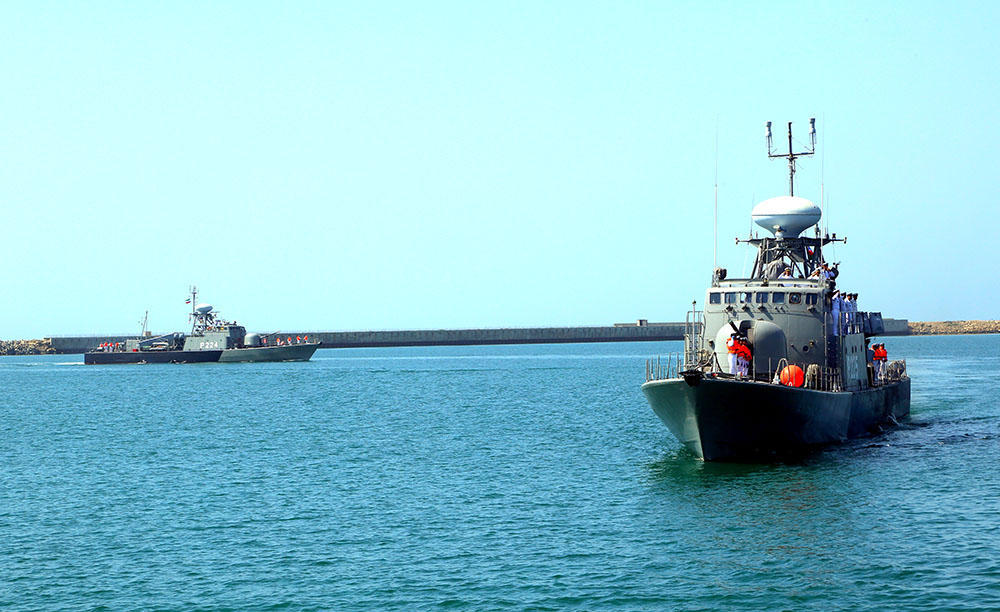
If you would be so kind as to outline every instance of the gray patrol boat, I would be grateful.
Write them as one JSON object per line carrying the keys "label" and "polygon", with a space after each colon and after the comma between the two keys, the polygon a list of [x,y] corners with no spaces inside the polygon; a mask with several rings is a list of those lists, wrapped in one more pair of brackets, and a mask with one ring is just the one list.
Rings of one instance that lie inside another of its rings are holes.
{"label": "gray patrol boat", "polygon": [[[703,311],[694,306],[687,316],[683,355],[647,362],[645,383],[641,388],[653,410],[680,442],[701,459],[737,461],[794,455],[812,447],[868,435],[907,417],[910,409],[910,382],[904,361],[894,361],[876,369],[870,366],[865,340],[884,331],[880,312],[838,311],[835,296],[836,275],[824,260],[824,246],[847,239],[820,233],[821,209],[807,199],[794,196],[795,157],[815,153],[815,119],[810,120],[810,149],[793,154],[791,122],[788,126],[789,154],[773,154],[770,122],[766,123],[769,157],[788,157],[790,194],[760,202],[753,210],[753,220],[774,236],[739,240],[758,250],[750,278],[727,278],[726,270],[716,267]],[[753,349],[745,373],[730,371],[727,343],[735,333]],[[815,224],[814,238],[799,235]]]}
{"label": "gray patrol boat", "polygon": [[290,338],[282,339],[278,333],[269,334],[247,333],[245,327],[223,319],[211,304],[197,304],[197,288],[192,286],[191,297],[192,311],[190,315],[192,322],[192,332],[185,340],[185,349],[198,350],[221,350],[218,362],[265,362],[288,361],[308,361],[319,347],[321,342]]}
{"label": "gray patrol boat", "polygon": [[230,322],[222,318],[211,304],[197,304],[197,288],[192,286],[189,301],[193,306],[189,316],[192,322],[192,332],[187,335],[179,332],[153,337],[145,337],[145,322],[142,337],[127,339],[124,343],[105,344],[84,354],[84,363],[90,365],[140,363],[175,363],[308,361],[319,347],[320,341],[298,338],[283,338],[277,333],[267,334],[247,333],[245,328],[234,321]]}

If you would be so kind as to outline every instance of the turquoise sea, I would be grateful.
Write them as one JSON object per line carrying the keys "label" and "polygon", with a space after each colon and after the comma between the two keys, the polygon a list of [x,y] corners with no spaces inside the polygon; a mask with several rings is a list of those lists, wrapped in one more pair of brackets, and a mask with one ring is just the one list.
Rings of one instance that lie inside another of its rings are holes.
{"label": "turquoise sea", "polygon": [[81,355],[0,358],[0,610],[649,610],[964,610],[1000,608],[1000,336],[887,338],[890,358],[906,358],[913,381],[912,418],[897,429],[815,453],[798,462],[767,465],[705,464],[684,451],[650,410],[640,391],[645,357],[679,351],[679,343],[321,350],[310,363],[116,366],[83,366]]}

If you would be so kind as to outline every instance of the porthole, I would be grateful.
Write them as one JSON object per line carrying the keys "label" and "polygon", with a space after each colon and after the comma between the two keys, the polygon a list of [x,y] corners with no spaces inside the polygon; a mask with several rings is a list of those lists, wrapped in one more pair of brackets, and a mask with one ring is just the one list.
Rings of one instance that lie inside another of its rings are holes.
{"label": "porthole", "polygon": [[808,352],[810,348],[809,345],[803,345],[802,351],[804,352]]}

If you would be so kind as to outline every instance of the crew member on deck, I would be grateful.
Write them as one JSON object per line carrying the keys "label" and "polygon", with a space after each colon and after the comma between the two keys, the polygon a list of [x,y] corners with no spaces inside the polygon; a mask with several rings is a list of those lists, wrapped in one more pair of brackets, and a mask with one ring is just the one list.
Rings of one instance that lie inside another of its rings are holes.
{"label": "crew member on deck", "polygon": [[729,373],[735,375],[737,374],[737,367],[736,363],[737,355],[737,346],[738,342],[736,333],[732,333],[726,343],[728,353]]}
{"label": "crew member on deck", "polygon": [[834,336],[839,336],[841,327],[841,313],[843,305],[843,301],[838,290],[834,290],[832,295],[831,306],[832,328]]}
{"label": "crew member on deck", "polygon": [[739,336],[737,339],[737,352],[736,356],[737,370],[739,377],[745,377],[748,375],[749,365],[752,358],[752,354],[747,340],[745,336]]}
{"label": "crew member on deck", "polygon": [[883,343],[875,345],[873,358],[876,365],[876,380],[883,381],[886,373],[885,371],[885,367],[887,359],[887,352]]}
{"label": "crew member on deck", "polygon": [[853,294],[849,293],[844,295],[844,333],[853,333],[854,329],[853,328],[855,318],[854,314],[856,310],[853,301]]}
{"label": "crew member on deck", "polygon": [[866,367],[869,386],[874,385],[874,350],[872,346],[870,346],[871,340],[870,338],[865,338],[865,345]]}

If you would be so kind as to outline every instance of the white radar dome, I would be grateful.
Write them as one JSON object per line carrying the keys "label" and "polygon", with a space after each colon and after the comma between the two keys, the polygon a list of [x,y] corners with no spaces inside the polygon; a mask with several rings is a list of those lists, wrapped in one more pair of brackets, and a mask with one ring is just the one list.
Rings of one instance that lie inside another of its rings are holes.
{"label": "white radar dome", "polygon": [[821,215],[821,209],[808,199],[795,196],[779,196],[761,202],[755,206],[752,212],[752,218],[755,223],[773,233],[776,237],[795,238],[804,230],[819,222]]}
{"label": "white radar dome", "polygon": [[207,314],[213,310],[213,306],[207,303],[197,304],[196,309],[195,309],[197,313],[202,314]]}

